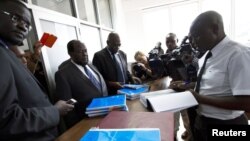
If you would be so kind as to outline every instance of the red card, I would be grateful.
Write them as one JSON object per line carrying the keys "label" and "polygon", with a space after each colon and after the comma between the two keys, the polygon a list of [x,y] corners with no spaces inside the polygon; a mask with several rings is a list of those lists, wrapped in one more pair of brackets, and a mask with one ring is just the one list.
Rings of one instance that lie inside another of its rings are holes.
{"label": "red card", "polygon": [[41,43],[46,46],[51,48],[57,39],[57,37],[52,34],[51,34],[44,32],[44,33],[41,39],[40,40]]}
{"label": "red card", "polygon": [[48,38],[49,38],[50,34],[45,32],[42,37],[41,36],[40,42],[44,45]]}
{"label": "red card", "polygon": [[48,39],[46,41],[44,45],[46,45],[46,46],[51,48],[57,39],[57,37],[53,35],[50,35]]}

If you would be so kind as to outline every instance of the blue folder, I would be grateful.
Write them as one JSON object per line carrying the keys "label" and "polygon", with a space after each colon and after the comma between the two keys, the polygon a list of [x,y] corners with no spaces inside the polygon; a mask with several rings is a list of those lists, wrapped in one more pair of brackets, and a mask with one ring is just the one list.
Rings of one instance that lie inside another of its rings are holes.
{"label": "blue folder", "polygon": [[125,129],[91,129],[79,140],[82,141],[159,141],[161,140],[160,135],[160,130],[157,128],[127,128]]}
{"label": "blue folder", "polygon": [[123,88],[117,91],[119,92],[116,93],[121,94],[125,94],[127,97],[127,99],[134,99],[139,98],[140,94],[144,92],[148,92],[149,88],[146,84],[145,86],[137,89]]}
{"label": "blue folder", "polygon": [[134,84],[125,84],[124,83],[123,88],[137,89],[144,87],[148,87],[148,85]]}
{"label": "blue folder", "polygon": [[91,103],[90,103],[86,109],[86,111],[95,110],[108,109],[116,107],[126,107],[126,96],[124,95],[114,95],[116,96],[111,96],[98,98],[94,98]]}

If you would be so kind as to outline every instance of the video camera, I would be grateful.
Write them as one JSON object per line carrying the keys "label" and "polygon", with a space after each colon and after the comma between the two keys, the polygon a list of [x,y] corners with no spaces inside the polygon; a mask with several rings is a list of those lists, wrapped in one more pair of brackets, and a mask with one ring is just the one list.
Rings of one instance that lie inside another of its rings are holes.
{"label": "video camera", "polygon": [[[171,53],[167,53],[162,55],[157,54],[157,52],[153,51],[154,49],[149,52],[149,54],[151,54],[149,58],[149,65],[151,69],[154,76],[158,78],[165,76],[171,76],[174,81],[181,80],[195,81],[196,79],[196,71],[197,73],[196,67],[190,67],[191,63],[189,64],[187,63],[194,61],[191,59],[195,58],[197,53],[192,47],[188,41],[188,37],[186,36],[181,43],[181,45],[173,50]],[[188,72],[187,69],[186,69],[188,66]]]}
{"label": "video camera", "polygon": [[144,75],[146,78],[147,74],[146,72],[140,64],[141,63],[136,63],[138,62],[132,64],[132,70],[134,71],[134,75],[139,78],[143,77]]}

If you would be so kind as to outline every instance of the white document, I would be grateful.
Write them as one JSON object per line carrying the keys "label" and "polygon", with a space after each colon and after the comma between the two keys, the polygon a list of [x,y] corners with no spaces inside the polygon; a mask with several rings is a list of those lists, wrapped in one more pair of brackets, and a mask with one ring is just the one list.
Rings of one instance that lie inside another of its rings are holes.
{"label": "white document", "polygon": [[148,107],[147,102],[147,100],[148,98],[157,96],[164,95],[172,93],[176,93],[177,92],[172,89],[167,89],[165,90],[151,91],[152,92],[141,93],[140,98],[140,102],[146,107]]}
{"label": "white document", "polygon": [[168,94],[155,96],[147,98],[147,99],[151,105],[154,112],[162,112],[166,111],[170,112],[174,112],[189,108],[190,107],[197,105],[198,105],[198,103],[195,98],[190,91],[186,91],[184,92],[170,93]]}

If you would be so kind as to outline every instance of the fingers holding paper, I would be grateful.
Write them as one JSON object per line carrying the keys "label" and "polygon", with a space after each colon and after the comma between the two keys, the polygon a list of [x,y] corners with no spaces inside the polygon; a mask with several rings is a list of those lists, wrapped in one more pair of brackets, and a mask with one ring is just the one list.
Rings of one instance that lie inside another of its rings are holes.
{"label": "fingers holding paper", "polygon": [[190,91],[198,102],[199,103],[200,103],[201,95],[200,95],[192,89],[188,90]]}

